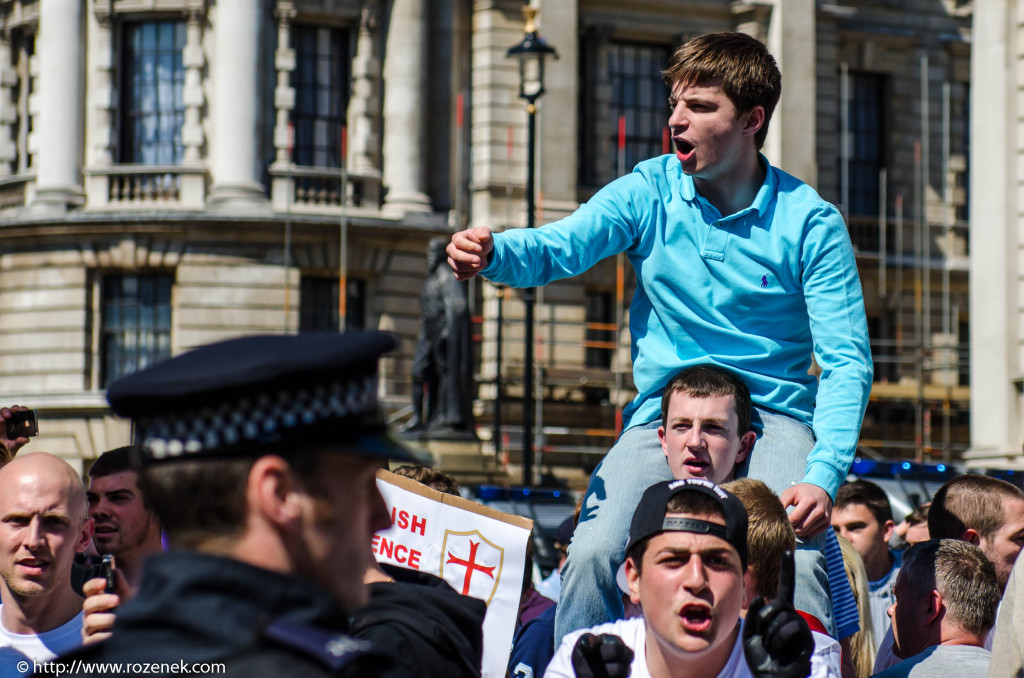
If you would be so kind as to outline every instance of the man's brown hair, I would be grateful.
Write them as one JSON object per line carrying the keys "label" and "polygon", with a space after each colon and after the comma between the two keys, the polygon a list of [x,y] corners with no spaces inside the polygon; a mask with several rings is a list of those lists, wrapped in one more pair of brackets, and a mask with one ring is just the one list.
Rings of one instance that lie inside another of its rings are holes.
{"label": "man's brown hair", "polygon": [[738,435],[742,436],[751,429],[752,411],[751,399],[748,388],[741,378],[731,371],[717,365],[706,363],[691,366],[680,371],[669,381],[664,390],[661,404],[662,424],[667,426],[668,411],[672,396],[676,393],[683,393],[695,398],[706,398],[714,396],[732,396],[738,421]]}
{"label": "man's brown hair", "polygon": [[778,496],[762,481],[750,478],[742,478],[723,485],[722,488],[737,496],[746,508],[748,515],[747,545],[748,551],[748,568],[753,574],[757,582],[758,594],[768,600],[774,599],[778,594],[781,572],[781,562],[784,552],[796,549],[796,537],[785,510]]}
{"label": "man's brown hair", "polygon": [[[205,543],[239,537],[244,530],[247,515],[246,492],[247,479],[257,457],[243,457],[236,459],[165,462],[144,468],[139,472],[139,487],[144,496],[148,498],[172,547],[201,551]],[[289,456],[287,460],[297,479],[313,495],[323,494],[323,479],[318,476],[320,454],[316,452],[300,452]]]}
{"label": "man's brown hair", "polygon": [[781,95],[781,74],[774,58],[763,44],[749,35],[735,32],[720,32],[697,36],[676,49],[663,72],[664,79],[670,90],[677,82],[687,85],[700,85],[720,80],[723,93],[729,98],[741,115],[760,105],[765,111],[764,123],[755,135],[756,148],[761,149],[765,140],[770,119]]}
{"label": "man's brown hair", "polygon": [[437,491],[448,495],[460,496],[460,486],[453,476],[431,467],[418,465],[403,465],[391,471],[397,475],[412,479]]}
{"label": "man's brown hair", "polygon": [[838,510],[850,505],[863,504],[876,520],[880,527],[884,528],[886,522],[893,520],[893,516],[890,501],[884,490],[876,484],[866,480],[859,479],[843,484],[838,490],[834,505],[834,510]]}
{"label": "man's brown hair", "polygon": [[980,474],[965,474],[953,478],[941,487],[933,498],[928,515],[929,534],[933,538],[963,539],[964,532],[968,529],[973,529],[983,538],[989,539],[1007,522],[1002,501],[1007,498],[1024,500],[1024,492],[1019,488],[1005,481]]}

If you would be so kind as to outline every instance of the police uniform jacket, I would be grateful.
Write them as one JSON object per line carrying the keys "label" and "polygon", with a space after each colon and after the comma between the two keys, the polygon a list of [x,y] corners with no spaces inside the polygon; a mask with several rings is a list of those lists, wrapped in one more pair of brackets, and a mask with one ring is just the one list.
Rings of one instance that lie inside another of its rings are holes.
{"label": "police uniform jacket", "polygon": [[173,664],[191,665],[187,673],[202,673],[195,664],[224,662],[227,671],[219,675],[255,677],[306,676],[338,676],[349,678],[377,676],[390,665],[390,660],[372,650],[369,642],[348,636],[348,616],[327,591],[309,581],[245,564],[236,560],[192,552],[178,551],[154,555],[146,561],[137,596],[118,610],[111,638],[61,658],[71,675],[83,675],[83,662],[139,663],[138,671],[166,675],[185,673],[168,667]]}

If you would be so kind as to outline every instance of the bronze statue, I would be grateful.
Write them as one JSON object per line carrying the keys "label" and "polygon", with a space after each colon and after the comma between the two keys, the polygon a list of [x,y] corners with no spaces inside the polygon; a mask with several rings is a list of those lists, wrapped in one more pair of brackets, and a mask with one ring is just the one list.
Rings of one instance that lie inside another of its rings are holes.
{"label": "bronze statue", "polygon": [[472,415],[472,366],[471,331],[467,283],[457,281],[445,264],[447,239],[434,238],[430,242],[427,252],[428,271],[421,293],[421,323],[412,370],[413,387],[412,400],[413,417],[402,431],[426,433],[427,437],[470,434],[475,437]]}

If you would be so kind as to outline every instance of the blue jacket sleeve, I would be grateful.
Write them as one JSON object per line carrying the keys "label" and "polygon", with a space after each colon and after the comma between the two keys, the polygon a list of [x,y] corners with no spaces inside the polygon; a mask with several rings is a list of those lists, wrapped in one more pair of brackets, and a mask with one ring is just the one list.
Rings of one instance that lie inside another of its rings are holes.
{"label": "blue jacket sleeve", "polygon": [[808,222],[801,253],[804,294],[808,312],[816,362],[821,370],[813,420],[816,443],[808,458],[804,481],[822,487],[833,498],[847,473],[854,457],[862,420],[872,385],[873,370],[862,290],[851,240],[841,216],[831,205],[818,210]]}
{"label": "blue jacket sleeve", "polygon": [[535,229],[515,228],[494,235],[494,247],[490,263],[480,274],[492,281],[516,287],[533,287],[580,274],[602,259],[628,249],[635,239],[638,228],[649,211],[650,192],[643,174],[632,173],[610,183],[568,217]]}

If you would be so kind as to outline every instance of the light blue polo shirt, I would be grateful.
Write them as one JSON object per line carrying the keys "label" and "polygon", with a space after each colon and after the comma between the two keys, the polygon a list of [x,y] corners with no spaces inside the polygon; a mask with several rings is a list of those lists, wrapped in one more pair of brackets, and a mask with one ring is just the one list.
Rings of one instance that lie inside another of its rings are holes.
{"label": "light blue polo shirt", "polygon": [[[872,380],[872,366],[863,297],[852,245],[841,215],[809,186],[761,160],[767,175],[751,207],[725,217],[696,191],[692,178],[683,174],[679,160],[671,153],[639,163],[633,172],[609,184],[570,216],[536,229],[511,229],[495,235],[493,257],[482,274],[492,281],[516,287],[538,286],[582,273],[602,259],[624,251],[636,271],[637,287],[629,312],[634,380],[638,394],[623,414],[626,428],[659,419],[662,388],[678,371],[695,363],[712,362],[735,371],[747,382],[754,403],[812,425],[817,441],[808,458],[804,481],[820,486],[834,497],[852,461]],[[821,371],[820,380],[808,374],[812,352]]]}

